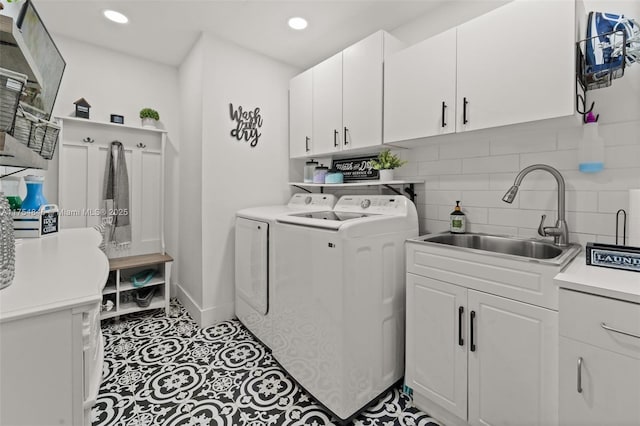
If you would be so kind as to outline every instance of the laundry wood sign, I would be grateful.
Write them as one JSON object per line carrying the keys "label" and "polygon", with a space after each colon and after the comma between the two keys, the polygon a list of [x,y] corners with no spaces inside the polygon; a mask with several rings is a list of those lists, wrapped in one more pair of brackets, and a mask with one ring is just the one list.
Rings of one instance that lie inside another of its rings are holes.
{"label": "laundry wood sign", "polygon": [[255,147],[256,146],[261,135],[259,131],[263,123],[260,107],[257,107],[252,110],[245,111],[242,106],[238,106],[236,110],[231,102],[229,105],[230,117],[234,123],[235,127],[230,131],[230,135],[240,141],[249,142],[251,147]]}

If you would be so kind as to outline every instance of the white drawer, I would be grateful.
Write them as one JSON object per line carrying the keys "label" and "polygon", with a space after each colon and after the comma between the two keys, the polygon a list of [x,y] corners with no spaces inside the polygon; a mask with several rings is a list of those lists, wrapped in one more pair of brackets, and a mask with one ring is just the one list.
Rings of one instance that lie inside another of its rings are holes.
{"label": "white drawer", "polygon": [[560,335],[625,355],[640,359],[640,304],[628,302],[562,289],[560,293],[559,324]]}

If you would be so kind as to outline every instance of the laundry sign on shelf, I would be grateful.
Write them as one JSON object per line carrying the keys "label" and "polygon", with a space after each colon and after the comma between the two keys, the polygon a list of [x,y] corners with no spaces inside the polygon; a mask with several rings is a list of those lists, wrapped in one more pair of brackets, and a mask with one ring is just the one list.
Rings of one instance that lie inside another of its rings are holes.
{"label": "laundry sign on shelf", "polygon": [[373,156],[365,156],[333,160],[332,164],[332,168],[342,173],[344,177],[344,182],[366,180],[377,180],[379,177],[379,171],[374,169],[371,161],[377,158],[377,154]]}
{"label": "laundry sign on shelf", "polygon": [[240,141],[249,142],[251,147],[256,147],[261,134],[258,130],[262,127],[263,121],[261,114],[261,110],[258,106],[252,110],[245,111],[241,105],[236,108],[235,109],[232,103],[229,104],[230,117],[233,122],[234,120],[235,127],[230,131],[230,135]]}

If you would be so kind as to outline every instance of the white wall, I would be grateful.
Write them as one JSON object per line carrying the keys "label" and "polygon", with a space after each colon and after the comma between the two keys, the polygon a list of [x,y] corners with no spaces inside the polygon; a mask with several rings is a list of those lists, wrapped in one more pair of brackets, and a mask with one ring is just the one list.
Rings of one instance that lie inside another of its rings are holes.
{"label": "white wall", "polygon": [[[290,193],[288,185],[288,81],[298,70],[208,34],[204,34],[188,58],[199,55],[203,57],[201,126],[201,179],[202,190],[201,223],[182,220],[180,233],[182,254],[192,242],[195,248],[189,252],[198,257],[197,244],[189,235],[201,226],[201,243],[202,281],[196,284],[184,281],[186,274],[181,275],[180,286],[192,297],[185,303],[193,317],[201,324],[209,324],[234,317],[234,228],[235,212],[240,209],[257,205],[284,204]],[[255,148],[245,141],[238,141],[229,134],[235,126],[230,117],[229,103],[246,110],[260,107],[263,124],[259,131],[261,135]],[[195,175],[187,179],[181,178],[181,189],[194,184]],[[191,294],[197,291],[193,286],[202,288],[202,304]],[[197,77],[193,83],[181,78],[183,84],[192,89],[197,88]],[[182,155],[188,142],[184,132]],[[184,125],[190,133],[192,125]],[[195,133],[193,143],[198,143]]]}
{"label": "white wall", "polygon": [[179,68],[180,101],[181,137],[182,142],[179,160],[179,199],[180,211],[177,225],[179,234],[179,258],[180,270],[178,276],[178,296],[196,319],[194,306],[202,306],[203,301],[202,274],[203,259],[202,254],[203,235],[202,230],[202,144],[203,122],[202,108],[203,98],[203,43],[201,38],[196,43]]}
{"label": "white wall", "polygon": [[[589,102],[595,101],[595,111],[600,114],[599,128],[606,144],[605,171],[591,175],[578,172],[578,148],[582,133],[581,125],[570,126],[564,122],[559,128],[557,122],[542,122],[447,137],[425,139],[410,149],[397,151],[410,162],[397,171],[400,176],[425,179],[424,186],[420,185],[417,205],[421,221],[421,233],[448,230],[448,219],[456,200],[460,200],[469,222],[469,231],[529,236],[535,236],[541,213],[548,215],[547,223],[552,225],[556,216],[556,182],[551,176],[543,172],[536,172],[526,177],[515,201],[510,205],[501,201],[502,194],[511,186],[518,171],[531,164],[544,163],[558,168],[565,177],[567,185],[567,218],[572,240],[583,244],[589,241],[612,242],[615,231],[615,212],[620,208],[628,209],[628,189],[640,187],[640,64],[628,68],[625,77],[615,81],[611,87],[588,92]],[[461,22],[461,16],[468,18],[467,14],[435,13],[418,19],[394,31],[395,36],[414,42],[433,34],[433,28],[449,28]],[[640,18],[640,3],[627,1],[586,1],[586,11],[592,10],[626,14],[632,17]],[[451,11],[456,8],[455,4],[443,10]]]}
{"label": "white wall", "polygon": [[[178,215],[177,191],[179,138],[178,73],[176,68],[130,56],[55,34],[52,35],[67,64],[54,109],[53,116],[74,116],[74,102],[83,96],[92,106],[90,113],[91,120],[109,122],[111,113],[124,115],[126,125],[139,125],[139,110],[143,107],[150,106],[159,111],[162,125],[168,132],[165,179],[165,235],[167,251],[174,256],[178,255],[177,221]],[[48,171],[29,170],[21,174],[41,174],[46,176],[44,188],[47,201],[57,203],[58,198],[57,189],[58,173],[56,148],[56,158],[50,162]]]}

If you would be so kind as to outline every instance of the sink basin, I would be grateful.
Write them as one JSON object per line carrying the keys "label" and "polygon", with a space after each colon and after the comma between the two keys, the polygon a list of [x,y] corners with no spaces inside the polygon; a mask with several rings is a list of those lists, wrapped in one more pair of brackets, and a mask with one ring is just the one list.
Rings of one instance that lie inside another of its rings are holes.
{"label": "sink basin", "polygon": [[573,258],[580,251],[580,246],[576,244],[571,244],[565,247],[560,247],[546,241],[531,239],[522,239],[513,237],[473,233],[459,234],[443,233],[441,234],[435,234],[419,237],[417,241],[451,246],[463,249],[470,249],[519,257],[531,260],[536,260],[556,264],[563,264]]}

